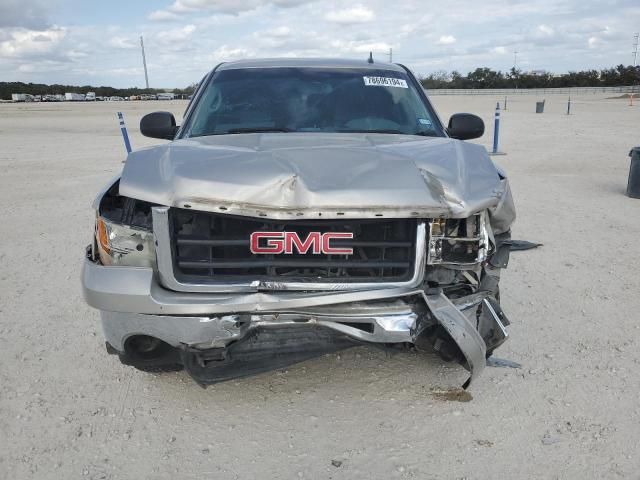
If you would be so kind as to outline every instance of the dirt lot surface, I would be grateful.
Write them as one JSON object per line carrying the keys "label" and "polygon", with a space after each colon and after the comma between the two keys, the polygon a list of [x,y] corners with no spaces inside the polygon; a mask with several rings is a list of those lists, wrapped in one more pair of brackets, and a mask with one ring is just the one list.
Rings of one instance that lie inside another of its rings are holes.
{"label": "dirt lot surface", "polygon": [[[589,96],[573,99],[572,116],[565,116],[566,98],[548,96],[545,114],[535,115],[534,96],[511,97],[503,115],[501,147],[508,155],[495,158],[509,172],[519,214],[513,237],[545,243],[539,250],[515,253],[502,281],[503,307],[512,320],[511,338],[496,355],[522,364],[522,368],[488,368],[467,396],[451,391],[467,378],[462,368],[436,358],[359,348],[301,364],[291,368],[201,389],[184,372],[151,376],[123,366],[105,351],[97,313],[82,302],[79,280],[84,247],[89,241],[94,219],[90,204],[98,190],[120,169],[125,153],[114,112],[124,110],[135,149],[154,142],[140,136],[136,126],[144,112],[167,108],[180,115],[187,103],[0,104],[0,479],[144,479],[205,478],[209,479],[504,478],[639,478],[640,458],[640,278],[639,273],[640,201],[625,197],[630,147],[640,143],[640,108],[627,106],[628,101]],[[433,98],[443,119],[460,110],[484,114],[488,132],[479,142],[490,146],[495,101],[492,96],[438,97]]]}

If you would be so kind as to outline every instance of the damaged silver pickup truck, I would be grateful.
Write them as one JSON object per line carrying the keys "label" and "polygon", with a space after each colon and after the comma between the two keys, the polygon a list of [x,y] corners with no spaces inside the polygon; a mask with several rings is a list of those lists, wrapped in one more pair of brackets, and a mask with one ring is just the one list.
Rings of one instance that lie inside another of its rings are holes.
{"label": "damaged silver pickup truck", "polygon": [[437,352],[448,361],[457,360],[471,372],[470,381],[481,373],[490,354],[506,340],[508,321],[499,304],[499,275],[509,260],[510,227],[516,215],[507,178],[493,163],[482,146],[463,142],[484,134],[482,119],[466,113],[452,115],[445,129],[415,76],[405,66],[367,61],[282,59],[241,61],[219,65],[201,81],[179,127],[170,112],[154,112],[141,119],[141,133],[171,142],[130,153],[121,174],[95,199],[96,221],[93,241],[87,249],[82,278],[85,300],[100,311],[108,352],[117,354],[123,363],[148,371],[184,368],[202,385],[273,369],[352,346],[370,344]]}

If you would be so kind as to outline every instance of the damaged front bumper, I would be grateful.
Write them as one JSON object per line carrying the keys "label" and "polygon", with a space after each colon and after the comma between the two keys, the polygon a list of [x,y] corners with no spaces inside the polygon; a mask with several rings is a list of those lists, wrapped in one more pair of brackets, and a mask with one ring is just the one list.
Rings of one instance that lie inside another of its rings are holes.
{"label": "damaged front bumper", "polygon": [[471,374],[466,386],[481,373],[485,366],[487,351],[491,351],[506,340],[508,322],[496,300],[487,292],[480,292],[452,300],[439,289],[392,288],[343,292],[190,293],[167,290],[159,284],[152,268],[102,266],[86,258],[82,278],[84,296],[88,304],[100,310],[104,332],[109,345],[119,353],[125,353],[128,339],[140,335],[154,337],[174,347],[191,352],[223,351],[230,347],[254,341],[256,333],[281,329],[309,330],[333,333],[332,345],[336,338],[350,340],[353,345],[362,342],[384,344],[409,343],[421,349],[441,350],[442,343],[454,341],[452,358],[458,357]]}

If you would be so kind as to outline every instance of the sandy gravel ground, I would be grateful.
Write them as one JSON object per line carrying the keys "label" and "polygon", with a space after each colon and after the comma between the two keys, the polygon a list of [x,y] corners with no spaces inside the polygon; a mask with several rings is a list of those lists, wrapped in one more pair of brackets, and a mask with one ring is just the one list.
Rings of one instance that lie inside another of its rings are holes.
{"label": "sandy gravel ground", "polygon": [[[511,97],[504,116],[502,149],[509,155],[497,158],[510,175],[519,213],[513,236],[545,243],[540,250],[515,253],[502,282],[503,306],[513,322],[510,340],[497,355],[523,364],[521,369],[489,368],[471,390],[471,402],[438,399],[433,390],[456,387],[467,377],[462,369],[430,357],[401,354],[390,357],[381,351],[359,348],[282,370],[202,390],[183,373],[148,375],[123,366],[104,350],[97,312],[84,305],[78,283],[84,247],[89,241],[93,214],[89,206],[99,188],[120,169],[124,151],[114,112],[124,110],[135,148],[154,143],[141,137],[136,126],[144,112],[167,108],[181,114],[186,103],[0,104],[0,479],[140,479],[199,478],[224,479],[581,478],[639,478],[640,458],[640,310],[639,279],[640,201],[625,197],[630,147],[640,143],[640,107],[627,107],[627,101],[588,96],[574,99],[573,116],[564,115],[566,98],[548,97],[544,115],[533,114],[535,97]],[[443,119],[457,111],[480,112],[491,127],[496,98],[482,97],[433,97]],[[489,133],[479,142],[490,145]]]}

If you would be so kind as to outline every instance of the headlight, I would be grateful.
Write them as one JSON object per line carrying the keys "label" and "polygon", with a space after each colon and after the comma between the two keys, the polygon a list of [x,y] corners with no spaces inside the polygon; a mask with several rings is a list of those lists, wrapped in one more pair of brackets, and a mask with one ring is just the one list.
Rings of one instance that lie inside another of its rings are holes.
{"label": "headlight", "polygon": [[445,219],[441,218],[435,219],[430,223],[429,245],[427,263],[433,265],[471,265],[481,263],[486,260],[489,246],[488,232],[484,213],[479,213],[464,219]]}
{"label": "headlight", "polygon": [[150,231],[112,222],[98,215],[96,222],[96,241],[100,260],[103,265],[122,265],[131,266],[154,267],[156,262],[153,233]]}

